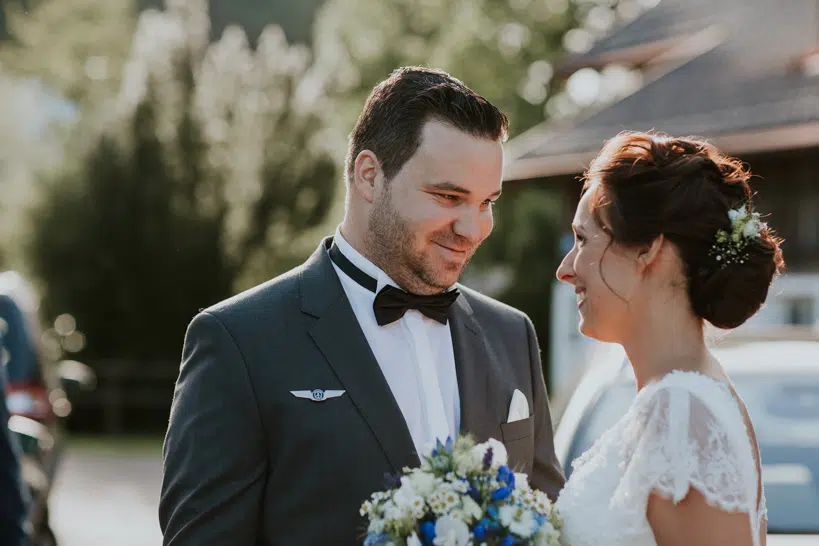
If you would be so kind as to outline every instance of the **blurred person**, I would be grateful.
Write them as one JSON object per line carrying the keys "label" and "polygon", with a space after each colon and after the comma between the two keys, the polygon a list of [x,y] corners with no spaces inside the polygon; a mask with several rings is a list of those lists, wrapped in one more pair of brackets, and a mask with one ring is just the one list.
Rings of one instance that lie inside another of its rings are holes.
{"label": "blurred person", "polygon": [[0,478],[0,544],[11,546],[23,546],[28,544],[26,529],[27,515],[27,497],[21,474],[20,458],[21,454],[18,442],[9,428],[10,415],[6,401],[7,366],[11,353],[9,349],[9,334],[12,330],[7,319],[15,317],[22,320],[22,315],[8,296],[0,295],[0,348],[2,363],[0,370]]}
{"label": "blurred person", "polygon": [[583,335],[622,345],[633,368],[639,390],[629,412],[581,456],[556,505],[565,522],[564,539],[573,546],[616,545],[643,546],[708,545],[759,546],[766,542],[766,507],[756,435],[745,406],[719,362],[705,345],[704,323],[723,329],[737,328],[757,312],[766,299],[773,278],[783,266],[779,241],[753,208],[749,170],[738,160],[727,156],[705,141],[641,133],[624,133],[610,140],[586,172],[583,192],[574,219],[575,244],[558,268],[557,279],[575,286]]}
{"label": "blurred person", "polygon": [[366,530],[358,509],[366,498],[384,486],[384,476],[417,464],[434,442],[468,432],[477,440],[502,439],[512,465],[529,474],[531,483],[555,498],[564,480],[554,452],[551,422],[538,345],[531,321],[522,313],[457,284],[460,275],[493,226],[492,204],[501,194],[506,117],[497,108],[445,72],[411,67],[399,69],[372,91],[350,137],[346,166],[346,214],[334,237],[327,237],[303,266],[198,314],[188,328],[164,448],[164,473],[159,511],[165,546],[360,544]]}

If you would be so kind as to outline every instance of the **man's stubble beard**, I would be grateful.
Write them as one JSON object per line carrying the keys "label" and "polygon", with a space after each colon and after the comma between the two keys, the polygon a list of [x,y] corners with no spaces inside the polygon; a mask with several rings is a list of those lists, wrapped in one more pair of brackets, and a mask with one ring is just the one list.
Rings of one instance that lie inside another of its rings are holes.
{"label": "man's stubble beard", "polygon": [[[424,256],[415,252],[413,245],[415,238],[412,230],[393,205],[389,189],[387,189],[382,200],[374,207],[368,221],[367,243],[373,263],[379,267],[400,285],[408,291],[420,294],[442,292],[449,288],[450,284],[440,279],[433,265],[425,261]],[[458,273],[459,277],[466,265]]]}

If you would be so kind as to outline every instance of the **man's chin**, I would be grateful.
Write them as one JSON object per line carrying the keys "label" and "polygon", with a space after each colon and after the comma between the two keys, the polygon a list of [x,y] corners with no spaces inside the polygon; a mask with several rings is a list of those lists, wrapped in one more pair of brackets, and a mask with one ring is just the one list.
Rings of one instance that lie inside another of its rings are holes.
{"label": "man's chin", "polygon": [[458,282],[465,267],[465,266],[459,264],[457,265],[450,265],[446,267],[439,268],[434,276],[431,276],[434,285],[442,290],[446,290]]}

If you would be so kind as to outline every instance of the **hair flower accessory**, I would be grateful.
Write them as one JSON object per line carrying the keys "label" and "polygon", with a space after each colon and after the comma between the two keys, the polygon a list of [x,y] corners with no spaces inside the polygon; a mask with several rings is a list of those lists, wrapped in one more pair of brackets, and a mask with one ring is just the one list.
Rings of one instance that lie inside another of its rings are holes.
{"label": "hair flower accessory", "polygon": [[716,234],[715,241],[709,252],[723,267],[733,263],[743,263],[747,257],[747,247],[750,242],[759,237],[761,232],[765,229],[766,224],[760,220],[760,214],[756,212],[751,212],[748,207],[744,206],[737,209],[729,210],[728,214],[732,227],[730,233],[720,229]]}

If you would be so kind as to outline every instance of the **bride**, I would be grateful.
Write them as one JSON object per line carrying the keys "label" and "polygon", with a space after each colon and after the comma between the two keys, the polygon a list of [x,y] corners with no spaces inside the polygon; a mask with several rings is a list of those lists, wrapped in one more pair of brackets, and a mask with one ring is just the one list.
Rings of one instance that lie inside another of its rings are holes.
{"label": "bride", "polygon": [[641,133],[624,133],[609,141],[586,173],[583,193],[573,222],[576,243],[557,269],[558,279],[574,286],[578,301],[581,332],[586,336],[623,345],[633,368],[639,391],[627,414],[574,463],[574,471],[556,503],[564,522],[564,538],[572,546],[765,545],[766,514],[759,450],[747,410],[718,361],[710,354],[704,339],[704,321],[722,329],[736,328],[756,313],[765,300],[772,280],[783,265],[779,242],[753,209],[748,170],[738,160],[728,157],[706,142]]}

